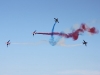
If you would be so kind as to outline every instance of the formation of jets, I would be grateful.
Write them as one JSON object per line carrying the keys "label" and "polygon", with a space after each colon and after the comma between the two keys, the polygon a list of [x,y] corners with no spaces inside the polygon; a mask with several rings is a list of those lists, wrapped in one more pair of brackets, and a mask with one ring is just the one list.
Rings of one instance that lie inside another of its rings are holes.
{"label": "formation of jets", "polygon": [[[59,24],[58,18],[53,18],[55,19],[55,23],[57,23],[58,22]],[[87,42],[83,40],[83,44],[86,46],[87,46]],[[7,48],[9,44],[10,46],[10,41],[11,40],[7,41],[6,45],[7,43]],[[33,37],[36,33],[36,29],[33,33]]]}

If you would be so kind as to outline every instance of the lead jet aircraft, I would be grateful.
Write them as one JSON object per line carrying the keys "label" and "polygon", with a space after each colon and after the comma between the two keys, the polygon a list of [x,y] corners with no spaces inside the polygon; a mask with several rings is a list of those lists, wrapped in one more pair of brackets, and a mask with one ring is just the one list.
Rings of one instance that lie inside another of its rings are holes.
{"label": "lead jet aircraft", "polygon": [[33,33],[33,37],[36,33],[36,29]]}
{"label": "lead jet aircraft", "polygon": [[7,44],[7,48],[9,44],[10,46],[10,40],[5,44]]}
{"label": "lead jet aircraft", "polygon": [[87,42],[83,40],[83,45],[84,43],[86,47],[87,46]]}
{"label": "lead jet aircraft", "polygon": [[59,24],[58,18],[54,18],[56,23],[58,22]]}

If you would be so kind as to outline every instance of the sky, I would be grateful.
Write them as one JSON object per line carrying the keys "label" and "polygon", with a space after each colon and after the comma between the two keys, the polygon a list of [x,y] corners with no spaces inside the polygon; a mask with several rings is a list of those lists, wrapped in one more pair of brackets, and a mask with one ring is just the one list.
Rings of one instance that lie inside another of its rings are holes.
{"label": "sky", "polygon": [[[41,35],[37,34],[33,37],[32,33],[35,29],[38,32],[51,32],[54,23],[54,18],[58,18],[60,22],[56,24],[54,31],[56,32],[60,32],[62,31],[67,33],[72,31],[71,30],[83,23],[84,23],[91,27],[96,27],[99,31],[100,29],[100,0],[0,0],[0,75],[100,75],[100,48],[100,34],[98,33],[99,34],[90,35],[90,34],[86,32],[83,34],[79,36],[78,40],[74,41],[73,40],[72,38],[61,38],[58,45],[53,46],[48,42],[52,36],[48,35]],[[82,44],[83,40],[87,41],[88,42],[87,47],[83,45]],[[6,42],[11,39],[11,43],[7,49]],[[59,37],[54,35],[55,39]]]}

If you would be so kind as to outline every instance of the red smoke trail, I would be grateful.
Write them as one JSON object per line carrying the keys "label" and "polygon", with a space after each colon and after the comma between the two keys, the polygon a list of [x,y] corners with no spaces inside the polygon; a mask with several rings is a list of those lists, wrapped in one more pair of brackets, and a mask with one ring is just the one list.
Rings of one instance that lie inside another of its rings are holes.
{"label": "red smoke trail", "polygon": [[84,24],[81,24],[81,27],[79,27],[85,31],[92,33],[90,34],[94,34],[98,33],[98,29],[97,31],[95,27],[93,27],[91,28]]}
{"label": "red smoke trail", "polygon": [[[53,32],[53,35],[56,35],[61,36],[67,38],[73,38],[73,40],[77,40],[80,32],[83,33],[85,32],[83,31],[86,31],[92,34],[94,34],[98,33],[98,32],[95,27],[89,28],[91,27],[89,27],[85,24],[81,24],[80,28],[71,33],[65,34],[67,33],[59,32],[61,33],[57,32]],[[37,34],[50,35],[52,35],[52,33],[35,33]]]}

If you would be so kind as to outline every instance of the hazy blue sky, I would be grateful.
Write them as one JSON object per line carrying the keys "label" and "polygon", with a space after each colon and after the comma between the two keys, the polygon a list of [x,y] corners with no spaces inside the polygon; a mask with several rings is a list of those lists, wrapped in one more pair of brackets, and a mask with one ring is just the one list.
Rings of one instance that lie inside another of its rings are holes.
{"label": "hazy blue sky", "polygon": [[[65,39],[65,41],[64,41],[66,45],[71,45],[82,44],[84,38],[88,43],[88,45],[86,48],[84,45],[67,47],[61,46],[60,45],[52,46],[46,42],[49,42],[50,36],[44,35],[38,35],[38,34],[33,37],[31,33],[35,30],[37,30],[37,32],[51,32],[52,27],[54,23],[54,17],[59,19],[59,24],[56,24],[55,29],[56,32],[67,31],[77,24],[80,25],[81,23],[85,23],[91,27],[94,26],[99,30],[100,30],[100,0],[0,0],[0,75],[100,75],[100,34],[97,34],[92,36],[87,33],[85,33],[82,35],[80,35],[78,40],[74,41],[70,38]],[[7,48],[5,43],[9,40],[11,40],[11,45]],[[21,43],[19,44],[13,44],[15,43]],[[22,44],[24,43],[29,43],[27,44]],[[36,45],[33,44],[35,43]]]}

